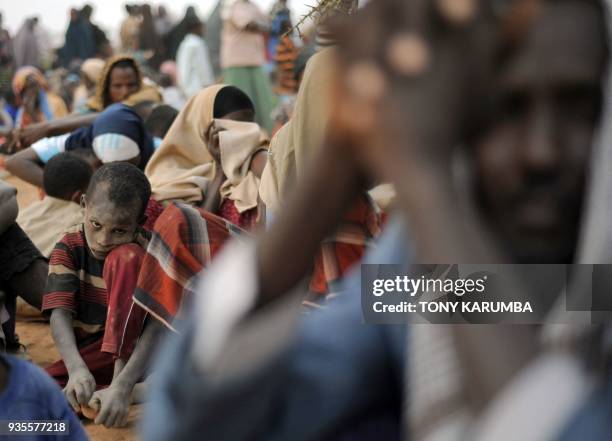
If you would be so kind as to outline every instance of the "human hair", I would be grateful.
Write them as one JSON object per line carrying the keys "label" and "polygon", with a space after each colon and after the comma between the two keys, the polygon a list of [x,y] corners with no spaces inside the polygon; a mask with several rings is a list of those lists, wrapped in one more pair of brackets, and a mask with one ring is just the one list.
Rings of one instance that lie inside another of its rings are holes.
{"label": "human hair", "polygon": [[103,192],[107,199],[116,205],[123,208],[133,209],[135,200],[139,203],[138,218],[142,218],[151,195],[151,187],[149,181],[145,175],[138,167],[126,162],[113,162],[105,165],[101,167],[93,174],[86,192],[88,204],[95,200],[94,195]]}
{"label": "human hair", "polygon": [[155,107],[145,121],[145,129],[151,134],[160,138],[163,138],[166,134],[179,113],[175,108],[169,105],[162,104]]}
{"label": "human hair", "polygon": [[43,176],[43,187],[47,195],[60,199],[69,200],[73,194],[77,191],[85,192],[91,179],[93,172],[91,165],[85,160],[70,152],[63,152],[51,158],[47,163],[44,169]]}
{"label": "human hair", "polygon": [[213,112],[213,118],[222,118],[226,115],[233,112],[243,110],[254,110],[254,106],[247,94],[240,89],[234,86],[224,86],[217,94],[214,101]]}

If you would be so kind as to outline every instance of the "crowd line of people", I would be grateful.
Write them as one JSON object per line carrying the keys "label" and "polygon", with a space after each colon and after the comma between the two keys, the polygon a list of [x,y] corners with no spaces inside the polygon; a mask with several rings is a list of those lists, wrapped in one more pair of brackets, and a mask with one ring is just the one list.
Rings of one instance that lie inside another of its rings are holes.
{"label": "crowd line of people", "polygon": [[[396,264],[408,271],[413,264],[474,263],[558,264],[609,263],[612,253],[612,186],[608,178],[612,159],[609,4],[607,0],[425,1],[415,0],[323,1],[312,32],[297,35],[285,0],[266,14],[251,0],[221,0],[205,24],[190,7],[176,24],[162,6],[127,4],[117,54],[103,30],[92,22],[93,8],[71,9],[65,44],[44,61],[35,32],[36,18],[29,18],[15,39],[0,28],[1,166],[9,174],[39,188],[40,198],[25,208],[17,206],[16,189],[0,178],[0,358],[0,420],[69,420],[71,440],[88,439],[80,421],[124,428],[132,405],[144,405],[138,436],[147,441],[263,439],[284,440],[608,440],[612,435],[612,332],[609,309],[590,314],[569,314],[561,292],[540,325],[411,324],[379,325],[363,323],[360,264]],[[41,312],[61,358],[42,369],[25,360],[29,342],[19,339],[18,303],[24,301]],[[587,295],[577,282],[574,295]]]}

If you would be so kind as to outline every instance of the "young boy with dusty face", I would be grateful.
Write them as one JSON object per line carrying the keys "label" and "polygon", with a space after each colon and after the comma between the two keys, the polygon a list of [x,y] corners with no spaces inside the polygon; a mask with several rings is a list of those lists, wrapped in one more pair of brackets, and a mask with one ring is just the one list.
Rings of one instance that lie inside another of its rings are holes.
{"label": "young boy with dusty face", "polygon": [[[108,427],[125,425],[132,392],[137,382],[143,377],[152,339],[151,326],[147,326],[140,336],[145,315],[138,307],[135,317],[132,312],[132,296],[146,244],[142,240],[141,227],[145,221],[144,211],[150,194],[150,186],[143,173],[129,163],[113,163],[103,167],[95,173],[81,203],[84,214],[84,222],[78,231],[69,234],[59,243],[51,256],[51,267],[47,291],[43,303],[43,310],[51,310],[51,325],[54,339],[63,360],[68,376],[64,391],[68,400],[74,409],[97,415],[95,421]],[[110,361],[105,375],[89,369],[87,356],[74,333],[79,321],[104,332],[100,351],[107,354]],[[133,336],[134,348],[124,351],[115,347],[114,341],[107,342],[109,338],[129,339],[126,329],[138,329]],[[101,386],[95,378],[108,378],[109,372],[112,376],[109,387],[95,392],[97,386]],[[46,370],[60,382],[57,366]],[[62,301],[62,296],[78,294],[81,290],[85,291],[68,302]],[[92,304],[83,299],[91,296],[101,296]],[[72,268],[61,264],[67,259],[72,259]],[[80,281],[76,274],[85,272],[87,278]],[[91,282],[91,287],[82,287]]]}

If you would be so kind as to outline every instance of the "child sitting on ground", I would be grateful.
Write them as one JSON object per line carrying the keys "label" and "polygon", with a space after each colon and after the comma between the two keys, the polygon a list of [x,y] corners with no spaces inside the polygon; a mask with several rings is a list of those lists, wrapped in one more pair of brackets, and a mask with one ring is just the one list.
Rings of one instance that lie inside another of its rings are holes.
{"label": "child sitting on ground", "polygon": [[84,215],[83,222],[69,230],[51,253],[48,279],[43,301],[43,312],[50,315],[52,334],[62,359],[48,367],[47,371],[64,389],[64,393],[75,411],[89,411],[88,405],[99,412],[95,421],[108,427],[125,425],[132,392],[136,383],[143,378],[153,342],[152,326],[145,326],[146,312],[132,303],[132,297],[147,243],[146,234],[142,228],[146,217],[144,213],[151,194],[150,185],[145,175],[136,167],[128,163],[112,163],[102,167],[94,173],[86,193],[81,200]]}
{"label": "child sitting on ground", "polygon": [[79,205],[81,197],[85,192],[93,173],[92,167],[86,160],[72,152],[65,152],[57,155],[50,159],[44,170],[43,179],[44,189],[46,196],[41,200],[33,203],[19,213],[17,222],[45,257],[49,257],[56,243],[62,238],[64,233],[69,227],[82,222],[82,214]]}

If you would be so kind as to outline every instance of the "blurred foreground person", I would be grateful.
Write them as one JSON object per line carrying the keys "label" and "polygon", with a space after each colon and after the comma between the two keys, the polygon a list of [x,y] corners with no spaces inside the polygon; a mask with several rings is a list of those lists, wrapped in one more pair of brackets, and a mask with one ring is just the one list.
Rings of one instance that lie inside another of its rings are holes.
{"label": "blurred foreground person", "polygon": [[[321,312],[298,318],[299,281],[323,236],[330,233],[356,194],[374,180],[391,182],[397,187],[399,211],[366,261],[370,263],[571,262],[576,253],[585,192],[585,177],[597,125],[608,120],[602,113],[604,74],[609,55],[603,7],[599,1],[564,0],[508,3],[506,8],[490,8],[488,2],[461,2],[467,9],[453,9],[455,3],[382,0],[371,3],[340,31],[345,40],[338,53],[334,104],[324,147],[269,231],[255,242],[232,243],[216,258],[201,282],[192,317],[183,334],[167,344],[143,427],[145,440],[236,439],[333,439],[488,440],[602,440],[610,438],[610,352],[595,329],[568,345],[538,346],[538,328],[531,326],[377,326],[361,324],[359,273],[345,283],[345,292]],[[467,185],[452,174],[459,155],[465,161]],[[319,210],[303,225],[313,205]],[[582,348],[593,348],[586,360]]]}

